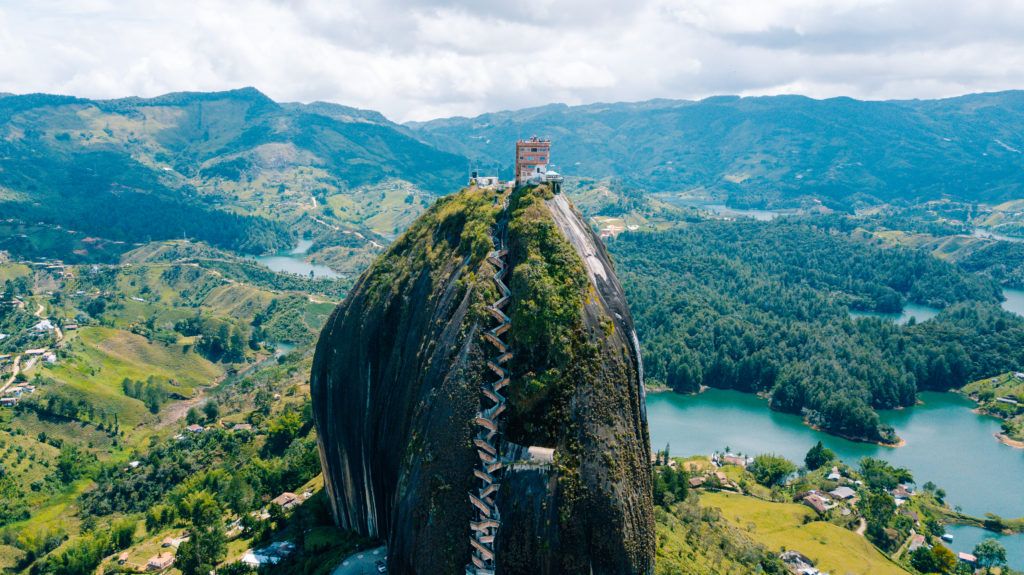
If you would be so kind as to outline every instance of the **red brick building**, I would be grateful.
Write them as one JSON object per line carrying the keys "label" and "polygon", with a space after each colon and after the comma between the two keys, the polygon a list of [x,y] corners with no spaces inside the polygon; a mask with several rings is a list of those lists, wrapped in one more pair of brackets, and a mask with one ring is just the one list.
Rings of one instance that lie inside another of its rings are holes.
{"label": "red brick building", "polygon": [[515,177],[516,185],[523,185],[533,178],[544,178],[547,171],[547,167],[550,162],[550,151],[551,141],[546,139],[533,137],[528,140],[519,140],[516,144],[516,162]]}

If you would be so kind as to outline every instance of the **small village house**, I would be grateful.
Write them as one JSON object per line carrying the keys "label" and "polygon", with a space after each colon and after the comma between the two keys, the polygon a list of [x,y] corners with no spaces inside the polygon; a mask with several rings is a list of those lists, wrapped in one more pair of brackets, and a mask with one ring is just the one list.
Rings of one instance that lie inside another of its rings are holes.
{"label": "small village house", "polygon": [[732,465],[741,467],[745,468],[747,464],[746,458],[731,454],[726,454],[721,457],[721,465]]}
{"label": "small village house", "polygon": [[174,555],[169,552],[161,552],[149,559],[147,563],[147,571],[157,571],[165,569],[171,566],[174,560]]}
{"label": "small village house", "polygon": [[964,552],[959,552],[957,555],[958,560],[961,562],[972,566],[976,564],[977,560],[976,556],[972,554]]}
{"label": "small village house", "polygon": [[824,514],[829,508],[827,500],[815,493],[810,493],[801,500],[803,504],[814,509],[819,514]]}
{"label": "small village house", "polygon": [[856,491],[850,487],[844,486],[840,486],[833,490],[828,493],[838,499],[842,500],[846,500],[851,499],[856,496]]}
{"label": "small village house", "polygon": [[277,505],[284,509],[289,509],[299,503],[298,497],[293,493],[289,492],[285,492],[271,500],[271,504]]}
{"label": "small village house", "polygon": [[908,546],[907,553],[912,552],[921,547],[927,547],[926,542],[926,537],[922,534],[914,534],[911,539],[910,545]]}

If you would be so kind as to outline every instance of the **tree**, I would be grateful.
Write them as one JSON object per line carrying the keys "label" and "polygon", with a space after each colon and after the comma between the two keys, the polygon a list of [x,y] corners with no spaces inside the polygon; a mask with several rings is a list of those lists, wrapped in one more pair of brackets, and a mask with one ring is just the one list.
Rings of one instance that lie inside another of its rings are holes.
{"label": "tree", "polygon": [[975,546],[972,553],[976,556],[978,566],[986,568],[1005,565],[1007,561],[1006,551],[996,539],[992,538],[988,538]]}
{"label": "tree", "polygon": [[225,565],[217,569],[217,575],[255,575],[259,572],[251,566],[240,561],[236,561],[236,562]]}
{"label": "tree", "polygon": [[754,461],[750,469],[756,480],[763,485],[770,487],[779,485],[791,474],[796,471],[796,467],[793,463],[782,457],[772,454],[763,454],[755,457]]}
{"label": "tree", "polygon": [[302,428],[303,423],[299,414],[292,410],[288,410],[271,422],[268,429],[268,435],[266,445],[271,452],[283,452]]}
{"label": "tree", "polygon": [[202,418],[198,410],[195,409],[195,407],[191,407],[188,411],[186,416],[186,420],[189,425],[197,424]]}
{"label": "tree", "polygon": [[870,523],[876,524],[885,527],[895,512],[897,507],[894,499],[888,493],[880,493],[872,492],[864,495],[858,506],[862,514],[867,520]]}
{"label": "tree", "polygon": [[210,401],[203,406],[203,411],[208,421],[214,421],[218,418],[219,414],[219,408],[216,402]]}
{"label": "tree", "polygon": [[211,494],[205,490],[191,494],[181,501],[181,515],[189,518],[194,526],[202,528],[210,526],[218,522],[222,514],[221,506]]}
{"label": "tree", "polygon": [[189,530],[189,540],[182,542],[178,549],[175,559],[175,566],[185,575],[206,575],[212,571],[217,564],[225,558],[227,549],[223,527],[219,521],[207,527],[194,527]]}
{"label": "tree", "polygon": [[925,546],[921,546],[913,551],[910,558],[911,565],[918,571],[922,573],[935,573],[939,571],[940,567],[937,560],[930,549]]}
{"label": "tree", "polygon": [[822,441],[818,441],[816,445],[811,448],[806,455],[804,460],[806,467],[810,470],[816,470],[832,461],[836,459],[835,453],[824,446]]}
{"label": "tree", "polygon": [[938,568],[936,571],[942,573],[953,573],[955,570],[958,562],[956,556],[947,548],[941,545],[936,545],[931,551]]}
{"label": "tree", "polygon": [[130,547],[133,542],[136,525],[135,521],[128,519],[114,525],[111,531],[110,541],[115,550],[121,550]]}

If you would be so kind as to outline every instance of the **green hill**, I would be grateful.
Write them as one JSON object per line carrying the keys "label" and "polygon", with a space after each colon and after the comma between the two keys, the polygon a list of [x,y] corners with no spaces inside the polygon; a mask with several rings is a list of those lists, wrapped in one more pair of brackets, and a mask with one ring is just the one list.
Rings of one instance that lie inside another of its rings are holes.
{"label": "green hill", "polygon": [[[38,94],[0,98],[0,212],[25,222],[53,224],[109,239],[139,242],[188,236],[222,248],[249,253],[274,252],[294,244],[290,225],[304,215],[317,217],[327,228],[341,223],[359,230],[365,220],[378,216],[368,229],[389,232],[421,211],[431,195],[451,188],[461,178],[465,160],[423,144],[378,114],[330,104],[277,104],[252,87],[228,92],[170,94],[153,99],[130,98],[100,101]],[[373,206],[384,196],[379,190],[368,195],[360,190],[384,183],[402,191],[398,200],[402,209],[384,216]]]}
{"label": "green hill", "polygon": [[618,178],[649,191],[691,191],[707,199],[728,199],[730,206],[759,205],[793,206],[819,199],[833,207],[847,209],[859,203],[926,200],[947,197],[966,200],[994,202],[1022,196],[1024,91],[972,95],[942,100],[876,102],[840,98],[816,100],[800,96],[742,98],[716,97],[698,101],[661,100],[568,107],[559,103],[536,108],[407,124],[418,135],[444,149],[471,158],[476,164],[510,173],[513,158],[508,143],[529,135],[549,136],[555,143],[552,158],[563,175]]}

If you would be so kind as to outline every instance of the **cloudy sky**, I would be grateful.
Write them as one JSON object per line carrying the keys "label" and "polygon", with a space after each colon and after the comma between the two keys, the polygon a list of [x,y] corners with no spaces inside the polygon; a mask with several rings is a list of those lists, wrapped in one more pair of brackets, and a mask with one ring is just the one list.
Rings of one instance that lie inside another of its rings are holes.
{"label": "cloudy sky", "polygon": [[0,92],[51,92],[97,98],[156,95],[181,90],[218,90],[253,85],[277,101],[328,101],[377,110],[398,121],[480,113],[560,102],[571,104],[663,98],[693,99],[719,94],[749,95],[795,93],[817,97],[846,96],[869,99],[946,97],[972,92],[1024,88],[1024,2],[1017,0],[439,0],[176,0],[144,2],[127,0],[0,1]]}

